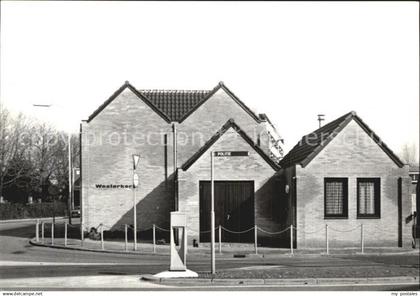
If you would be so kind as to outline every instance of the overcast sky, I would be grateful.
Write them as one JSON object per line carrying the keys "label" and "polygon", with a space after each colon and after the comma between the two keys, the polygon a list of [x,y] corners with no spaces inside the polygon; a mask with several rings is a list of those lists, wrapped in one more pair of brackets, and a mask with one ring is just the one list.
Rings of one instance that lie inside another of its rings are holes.
{"label": "overcast sky", "polygon": [[[221,80],[252,109],[268,115],[286,141],[287,151],[304,135],[318,127],[317,114],[324,113],[328,122],[353,110],[397,153],[405,143],[419,143],[419,6],[417,2],[395,3],[342,3],[220,2],[179,2],[173,3],[141,2],[7,2],[1,1],[1,100],[9,109],[30,113],[54,122],[63,129],[77,131],[80,120],[85,119],[104,101],[127,80],[139,89],[211,89]],[[52,103],[58,107],[52,112],[32,109],[31,103]]]}

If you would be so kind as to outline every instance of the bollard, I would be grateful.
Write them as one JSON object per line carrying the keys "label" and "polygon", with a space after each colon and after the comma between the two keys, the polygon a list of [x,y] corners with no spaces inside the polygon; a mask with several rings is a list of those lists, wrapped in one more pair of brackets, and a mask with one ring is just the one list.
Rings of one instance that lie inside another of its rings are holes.
{"label": "bollard", "polygon": [[128,237],[127,230],[128,232],[127,228],[127,224],[125,224],[125,251],[128,251]]}
{"label": "bollard", "polygon": [[80,232],[81,241],[81,245],[83,248],[84,234],[83,227],[83,223],[81,223],[80,226],[80,230],[81,234]]}
{"label": "bollard", "polygon": [[103,225],[101,225],[101,249],[104,250],[104,244],[103,229]]}
{"label": "bollard", "polygon": [[364,233],[363,224],[361,224],[361,252],[363,255],[364,251]]}
{"label": "bollard", "polygon": [[153,253],[156,253],[156,231],[155,224],[153,224]]}
{"label": "bollard", "polygon": [[52,223],[51,230],[51,245],[54,245],[54,223]]}
{"label": "bollard", "polygon": [[292,256],[293,254],[293,223],[290,227],[290,250]]}
{"label": "bollard", "polygon": [[325,229],[326,233],[325,231],[326,237],[326,253],[328,256],[329,252],[329,248],[328,233],[328,225],[327,223]]}
{"label": "bollard", "polygon": [[39,242],[39,219],[37,219],[36,222],[36,242]]}
{"label": "bollard", "polygon": [[41,233],[42,243],[45,243],[44,232],[45,224],[44,220],[41,224]]}
{"label": "bollard", "polygon": [[257,239],[258,229],[257,225],[254,225],[254,240],[255,250],[255,254],[258,254],[257,245]]}
{"label": "bollard", "polygon": [[222,242],[222,238],[221,240],[222,236],[221,237],[222,233],[222,229],[220,224],[219,226],[218,232],[219,236],[219,254],[223,253],[222,252],[222,248],[221,244]]}
{"label": "bollard", "polygon": [[64,246],[67,246],[67,222],[65,222],[64,227]]}

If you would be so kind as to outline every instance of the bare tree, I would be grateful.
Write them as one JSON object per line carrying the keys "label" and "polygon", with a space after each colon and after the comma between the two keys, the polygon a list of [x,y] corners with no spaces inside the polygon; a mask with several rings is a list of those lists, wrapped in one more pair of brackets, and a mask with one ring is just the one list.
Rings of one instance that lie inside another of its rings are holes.
{"label": "bare tree", "polygon": [[2,196],[5,187],[13,183],[25,173],[25,169],[21,160],[24,159],[28,148],[28,133],[26,133],[28,125],[27,119],[21,114],[15,117],[13,117],[7,109],[0,105],[0,196]]}
{"label": "bare tree", "polygon": [[417,154],[417,147],[415,143],[405,143],[402,147],[400,154],[400,156],[404,162],[405,162],[408,164],[414,164],[418,163]]}

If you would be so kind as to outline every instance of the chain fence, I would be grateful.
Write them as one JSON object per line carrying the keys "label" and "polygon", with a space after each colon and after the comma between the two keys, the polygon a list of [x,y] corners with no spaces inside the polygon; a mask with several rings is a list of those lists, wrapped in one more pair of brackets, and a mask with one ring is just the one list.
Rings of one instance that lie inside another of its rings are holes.
{"label": "chain fence", "polygon": [[[350,232],[360,231],[360,239],[356,243],[360,244],[360,251],[364,254],[365,242],[364,224],[359,224],[354,227],[345,229],[341,229],[324,224],[324,227],[313,230],[309,230],[291,225],[281,230],[275,231],[270,231],[261,227],[256,225],[244,230],[233,230],[221,225],[216,227],[214,232],[215,240],[219,245],[219,253],[222,253],[222,244],[240,243],[247,244],[254,244],[255,253],[258,253],[258,247],[265,246],[264,240],[269,241],[272,239],[282,240],[286,248],[290,248],[291,255],[296,244],[296,237],[298,234],[302,235],[312,235],[316,234],[318,240],[324,237],[325,243],[325,252],[329,255],[330,248],[331,234],[335,233],[347,235]],[[121,242],[124,241],[123,250],[128,251],[134,243],[134,226],[129,224],[109,225],[103,223],[82,232],[81,226],[67,223],[48,223],[44,221],[40,223],[38,219],[36,223],[35,236],[35,240],[44,244],[48,244],[53,245],[57,244],[72,245],[83,245],[86,241],[85,237],[89,238],[89,242],[95,241],[100,242],[100,248],[105,250],[107,245],[111,246],[115,249],[117,244],[121,249]],[[139,230],[136,234],[137,241],[146,249],[151,249],[155,254],[158,249],[163,249],[157,246],[168,246],[170,239],[170,228],[153,225],[151,228]],[[200,230],[192,229],[187,227],[187,232],[199,235],[199,239],[194,238],[193,243],[193,247],[199,247],[198,241],[203,242],[210,242],[210,236],[211,230]],[[383,231],[376,225],[369,225],[370,231]],[[175,242],[178,240],[176,232],[175,233]]]}

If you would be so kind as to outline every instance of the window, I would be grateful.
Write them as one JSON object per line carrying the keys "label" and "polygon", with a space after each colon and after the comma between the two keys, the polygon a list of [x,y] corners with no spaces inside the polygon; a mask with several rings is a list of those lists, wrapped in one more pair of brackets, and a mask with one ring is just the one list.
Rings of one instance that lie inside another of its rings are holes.
{"label": "window", "polygon": [[348,218],[348,178],[324,178],[324,199],[325,197],[324,206],[324,218]]}
{"label": "window", "polygon": [[380,178],[357,178],[357,218],[380,218]]}

